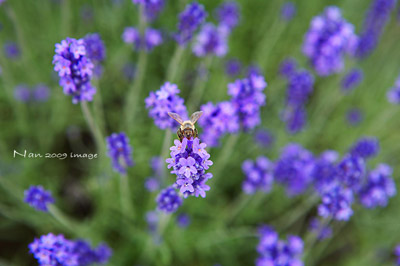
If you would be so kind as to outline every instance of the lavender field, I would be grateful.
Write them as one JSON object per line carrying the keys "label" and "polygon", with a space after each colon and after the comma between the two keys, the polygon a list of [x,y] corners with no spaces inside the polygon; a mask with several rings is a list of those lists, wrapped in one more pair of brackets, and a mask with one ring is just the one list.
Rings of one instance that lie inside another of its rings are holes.
{"label": "lavender field", "polygon": [[400,170],[400,7],[396,0],[301,1],[225,0],[95,0],[0,0],[0,265],[84,266],[88,265],[179,266],[381,266],[400,265],[400,202],[397,192]]}

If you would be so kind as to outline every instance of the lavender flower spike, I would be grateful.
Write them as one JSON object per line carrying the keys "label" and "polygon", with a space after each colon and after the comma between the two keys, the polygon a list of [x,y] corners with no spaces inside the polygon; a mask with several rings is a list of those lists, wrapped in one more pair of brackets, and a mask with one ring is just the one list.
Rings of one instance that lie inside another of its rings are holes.
{"label": "lavender flower spike", "polygon": [[396,81],[394,87],[390,89],[387,93],[387,98],[390,103],[395,104],[400,104],[400,76],[399,76]]}
{"label": "lavender flower spike", "polygon": [[192,195],[197,197],[199,196],[206,197],[206,193],[210,188],[206,183],[208,179],[212,178],[212,173],[205,173],[213,163],[210,159],[209,161],[210,156],[205,149],[206,145],[205,143],[200,143],[198,138],[187,140],[189,139],[184,138],[181,144],[180,140],[175,140],[175,145],[170,148],[172,157],[166,160],[169,169],[172,168],[171,173],[177,175],[175,186],[185,198]]}
{"label": "lavender flower spike", "polygon": [[53,58],[54,70],[58,72],[60,79],[59,84],[63,87],[64,93],[73,97],[72,102],[75,104],[82,101],[92,101],[94,95],[96,90],[91,84],[90,82],[93,75],[93,70],[94,66],[91,60],[88,58],[84,40],[82,39],[77,40],[72,38],[68,38],[59,44],[56,44],[55,54]]}
{"label": "lavender flower spike", "polygon": [[122,133],[114,133],[106,138],[108,151],[108,155],[111,159],[114,170],[122,174],[126,174],[128,167],[133,167],[134,163],[132,159],[132,149],[129,144],[129,140],[125,134],[126,133],[120,132]]}
{"label": "lavender flower spike", "polygon": [[201,30],[197,35],[195,43],[193,47],[193,53],[199,57],[203,57],[210,54],[219,57],[225,56],[228,50],[227,40],[228,34],[226,30],[221,27],[217,27],[210,23],[206,23]]}
{"label": "lavender flower spike", "polygon": [[156,200],[157,201],[158,209],[163,211],[167,213],[172,213],[176,211],[182,204],[182,199],[173,187],[171,186],[161,191]]}
{"label": "lavender flower spike", "polygon": [[221,4],[215,11],[215,15],[219,23],[219,25],[225,28],[229,31],[236,27],[239,22],[240,18],[240,12],[238,3],[235,1],[226,1]]}
{"label": "lavender flower spike", "polygon": [[180,45],[184,45],[188,43],[192,38],[193,34],[197,29],[205,20],[207,14],[202,4],[198,4],[197,2],[193,2],[187,5],[184,11],[179,15],[178,32],[176,36],[176,40]]}
{"label": "lavender flower spike", "polygon": [[273,163],[266,158],[267,157],[259,156],[255,162],[248,160],[244,161],[242,165],[242,170],[245,174],[246,178],[243,183],[242,186],[243,191],[247,194],[254,194],[258,189],[264,192],[268,192],[271,190],[273,182]]}
{"label": "lavender flower spike", "polygon": [[48,210],[47,205],[50,204],[54,203],[54,199],[52,196],[50,191],[46,191],[43,187],[39,185],[40,186],[32,186],[27,190],[25,190],[24,195],[25,193],[25,197],[24,201],[37,210],[47,212]]}

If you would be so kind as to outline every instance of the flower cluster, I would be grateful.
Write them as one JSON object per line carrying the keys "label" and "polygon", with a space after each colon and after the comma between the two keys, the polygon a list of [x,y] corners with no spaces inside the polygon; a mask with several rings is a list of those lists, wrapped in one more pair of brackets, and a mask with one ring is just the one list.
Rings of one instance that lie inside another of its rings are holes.
{"label": "flower cluster", "polygon": [[32,186],[28,189],[24,191],[24,201],[37,210],[42,211],[48,211],[47,205],[50,204],[54,203],[54,199],[52,196],[50,191],[46,191],[43,187],[39,185],[40,186]]}
{"label": "flower cluster", "polygon": [[240,18],[239,4],[235,1],[226,1],[221,4],[215,11],[215,15],[220,26],[225,28],[229,31],[230,31],[238,25]]}
{"label": "flower cluster", "polygon": [[263,91],[267,86],[263,76],[259,75],[250,75],[249,77],[241,80],[237,80],[233,83],[228,84],[228,94],[232,97],[231,101],[238,117],[241,125],[244,130],[251,130],[256,126],[260,124],[261,120],[260,115],[260,107],[265,105],[266,101],[266,97]]}
{"label": "flower cluster", "polygon": [[103,41],[98,33],[95,33],[91,34],[87,34],[84,38],[85,45],[86,51],[86,56],[93,62],[95,66],[94,68],[94,72],[96,76],[100,76],[102,72],[102,68],[100,64],[104,60],[106,55],[104,42]]}
{"label": "flower cluster", "polygon": [[203,25],[203,26],[198,34],[197,34],[193,48],[193,52],[196,56],[201,57],[208,55],[214,55],[218,57],[221,57],[227,54],[228,48],[227,42],[228,32],[222,27],[218,26],[218,27],[210,23]]}
{"label": "flower cluster", "polygon": [[396,81],[394,87],[390,89],[387,93],[387,98],[390,103],[395,104],[400,104],[400,76],[399,76]]}
{"label": "flower cluster", "polygon": [[260,241],[258,245],[257,250],[260,256],[256,261],[255,266],[276,265],[294,265],[299,266],[303,265],[301,258],[302,256],[304,243],[300,237],[291,235],[288,236],[286,241],[279,239],[278,233],[269,226],[263,226],[259,228]]}
{"label": "flower cluster", "polygon": [[396,194],[396,187],[394,182],[391,177],[392,173],[392,168],[385,164],[380,164],[368,174],[367,179],[365,183],[362,187],[359,192],[359,197],[361,204],[367,208],[374,208],[378,206],[384,207],[388,204],[388,199]]}
{"label": "flower cluster", "polygon": [[273,182],[273,163],[267,158],[263,156],[259,156],[255,162],[248,160],[244,161],[242,165],[242,170],[246,176],[246,178],[243,183],[242,186],[243,191],[247,194],[254,194],[258,189],[264,192],[268,192],[271,190]]}
{"label": "flower cluster", "polygon": [[221,102],[215,105],[210,102],[201,106],[201,110],[203,113],[202,118],[198,122],[200,126],[204,128],[201,138],[212,147],[219,145],[219,139],[226,133],[234,133],[238,131],[240,127],[239,124],[239,120],[235,112],[235,109],[231,102],[225,101],[226,102]]}
{"label": "flower cluster", "polygon": [[157,202],[158,209],[167,213],[172,213],[176,211],[182,204],[182,199],[180,195],[179,195],[174,187],[170,186],[161,191],[156,200]]}
{"label": "flower cluster", "polygon": [[50,90],[46,85],[40,84],[32,88],[30,88],[25,85],[19,85],[15,87],[14,91],[14,95],[15,99],[21,102],[27,103],[30,102],[43,102],[47,101],[50,95]]}
{"label": "flower cluster", "polygon": [[158,91],[154,92],[150,92],[150,96],[145,99],[146,107],[149,111],[149,116],[155,120],[155,124],[161,129],[174,129],[177,127],[178,123],[168,115],[168,112],[173,112],[179,114],[183,118],[187,118],[187,112],[186,108],[184,104],[184,100],[178,96],[179,90],[176,85],[168,82],[166,82]]}
{"label": "flower cluster", "polygon": [[136,4],[143,6],[145,18],[150,21],[153,20],[158,17],[159,13],[163,10],[165,4],[165,0],[132,0],[133,3]]}
{"label": "flower cluster", "polygon": [[389,20],[391,11],[395,8],[396,4],[396,0],[373,0],[369,9],[366,15],[363,26],[358,43],[356,53],[357,58],[364,58],[370,54],[374,50],[378,43],[381,35],[385,26]]}
{"label": "flower cluster", "polygon": [[207,14],[203,6],[203,5],[197,3],[196,1],[192,3],[187,5],[184,11],[179,15],[178,32],[176,35],[176,40],[180,45],[184,45],[188,43],[192,38],[194,33],[198,28],[205,20]]}
{"label": "flower cluster", "polygon": [[134,45],[135,49],[138,50],[145,49],[143,50],[149,51],[153,50],[153,48],[158,46],[162,44],[163,40],[162,33],[158,30],[150,28],[147,28],[142,37],[141,35],[138,29],[137,29],[133,27],[126,27],[123,32],[122,37],[123,41],[128,44]]}
{"label": "flower cluster", "polygon": [[342,80],[341,85],[341,87],[343,92],[348,92],[353,90],[362,82],[363,78],[363,71],[360,69],[353,69],[346,74]]}
{"label": "flower cluster", "polygon": [[292,2],[287,2],[283,4],[281,8],[281,16],[282,20],[287,21],[289,21],[293,19],[293,18],[296,14],[296,5]]}
{"label": "flower cluster", "polygon": [[129,144],[129,140],[125,133],[121,132],[122,133],[114,133],[106,138],[108,151],[108,155],[111,159],[114,170],[122,174],[127,174],[127,167],[131,167],[135,164],[132,159],[132,149]]}
{"label": "flower cluster", "polygon": [[331,217],[336,220],[342,220],[346,221],[349,220],[353,213],[351,206],[353,202],[353,191],[338,184],[337,184],[326,190],[321,196],[321,203],[318,207],[318,214],[323,217],[327,218]]}
{"label": "flower cluster", "polygon": [[368,159],[377,155],[379,151],[379,142],[377,138],[373,137],[364,137],[362,138],[361,138],[351,147],[350,152],[353,156],[357,156],[366,159]]}
{"label": "flower cluster", "polygon": [[338,7],[330,6],[325,9],[322,15],[317,16],[312,20],[309,31],[306,33],[303,45],[303,52],[309,59],[311,64],[319,75],[324,76],[330,75],[342,71],[344,64],[343,55],[353,53],[358,39],[354,33],[354,26],[342,18],[341,11]]}
{"label": "flower cluster", "polygon": [[30,251],[38,261],[40,265],[62,266],[85,266],[93,264],[106,264],[113,251],[105,244],[100,244],[96,249],[92,249],[86,241],[82,240],[78,240],[74,241],[65,239],[63,235],[55,235],[50,233],[46,235],[42,235],[39,239],[35,239],[29,246]]}
{"label": "flower cluster", "polygon": [[205,149],[206,145],[205,143],[201,143],[198,138],[187,140],[189,139],[184,138],[181,143],[178,139],[174,141],[175,146],[171,146],[171,158],[167,159],[168,169],[172,169],[171,173],[177,175],[175,186],[185,198],[191,195],[205,197],[206,197],[206,192],[211,188],[206,183],[208,179],[212,178],[212,173],[205,173],[213,163],[210,159],[209,161],[210,156]]}
{"label": "flower cluster", "polygon": [[75,104],[82,101],[92,101],[94,95],[97,90],[90,83],[93,73],[94,66],[91,60],[88,58],[85,45],[85,41],[82,39],[77,40],[72,38],[68,38],[59,44],[56,44],[55,54],[53,60],[54,70],[58,72],[60,79],[59,85],[63,87],[64,94],[73,96],[72,101]]}
{"label": "flower cluster", "polygon": [[286,94],[286,106],[281,115],[281,119],[286,123],[287,131],[292,134],[296,133],[302,130],[305,125],[307,113],[306,114],[305,106],[313,90],[314,80],[313,76],[309,71],[305,70],[297,69],[297,62],[291,58],[285,60],[281,63],[280,70],[281,75],[288,80],[288,86]]}

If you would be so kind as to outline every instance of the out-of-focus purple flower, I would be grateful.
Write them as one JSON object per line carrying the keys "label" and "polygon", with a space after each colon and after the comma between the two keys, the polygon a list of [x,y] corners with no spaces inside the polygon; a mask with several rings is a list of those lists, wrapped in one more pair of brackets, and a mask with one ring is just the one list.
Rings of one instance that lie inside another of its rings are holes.
{"label": "out-of-focus purple flower", "polygon": [[323,152],[315,162],[314,167],[312,173],[313,182],[315,190],[321,194],[325,192],[328,189],[332,187],[332,185],[336,184],[337,180],[336,170],[336,166],[335,164],[339,156],[336,151],[329,150],[324,152]]}
{"label": "out-of-focus purple flower", "polygon": [[184,45],[188,43],[192,38],[193,34],[198,28],[205,20],[207,13],[204,8],[204,6],[195,2],[190,3],[192,4],[188,4],[183,12],[179,14],[178,32],[176,35],[176,40],[180,45]]}
{"label": "out-of-focus purple flower", "polygon": [[149,116],[153,118],[157,126],[161,129],[174,129],[177,127],[178,123],[168,115],[168,112],[173,112],[179,114],[183,118],[187,118],[187,112],[186,108],[184,104],[184,100],[178,96],[179,90],[176,85],[168,82],[166,82],[158,91],[154,92],[150,92],[150,96],[145,99],[146,107],[149,111]]}
{"label": "out-of-focus purple flower", "polygon": [[179,227],[184,228],[188,227],[191,221],[190,222],[190,218],[189,215],[185,213],[182,213],[177,216],[176,221]]}
{"label": "out-of-focus purple flower", "polygon": [[145,48],[147,51],[151,51],[153,48],[158,46],[162,44],[163,42],[163,40],[161,32],[158,30],[150,28],[147,28],[145,32],[145,38],[144,36],[145,42]]}
{"label": "out-of-focus purple flower", "polygon": [[11,59],[15,59],[19,58],[21,53],[20,50],[19,45],[18,47],[17,43],[10,41],[6,41],[4,45],[4,51],[7,58]]}
{"label": "out-of-focus purple flower", "polygon": [[235,1],[227,1],[223,3],[215,10],[215,15],[220,26],[225,27],[230,31],[234,28],[236,27],[239,22],[240,18],[240,12],[238,3]]}
{"label": "out-of-focus purple flower", "polygon": [[132,149],[129,144],[129,140],[125,133],[121,132],[122,133],[114,133],[106,138],[108,151],[108,155],[111,159],[114,170],[122,174],[126,174],[128,167],[132,167],[134,164],[132,157]]}
{"label": "out-of-focus purple flower", "polygon": [[60,79],[59,84],[63,87],[64,93],[73,97],[72,102],[75,104],[82,101],[92,101],[93,97],[97,90],[90,83],[93,73],[94,65],[88,57],[86,51],[84,39],[77,40],[72,38],[67,38],[67,39],[56,45],[55,54],[53,58],[54,69],[59,75]]}
{"label": "out-of-focus purple flower", "polygon": [[156,200],[157,201],[158,209],[167,213],[172,213],[176,211],[182,204],[183,200],[182,199],[174,188],[171,186],[161,191]]}
{"label": "out-of-focus purple flower", "polygon": [[63,235],[55,235],[50,233],[46,235],[42,235],[39,239],[35,239],[29,246],[30,251],[38,261],[40,265],[59,266],[61,265],[66,266],[87,266],[95,263],[99,264],[103,264],[107,263],[112,254],[112,250],[105,244],[100,244],[97,248],[93,249],[91,247],[85,240],[78,240],[74,241],[65,239]]}
{"label": "out-of-focus purple flower", "polygon": [[292,106],[296,106],[303,105],[308,101],[309,97],[313,90],[314,78],[310,72],[306,70],[297,70],[290,74],[289,80],[286,99],[288,104]]}
{"label": "out-of-focus purple flower", "polygon": [[160,187],[160,183],[158,179],[154,177],[150,177],[145,180],[145,187],[148,191],[152,192],[157,191]]}
{"label": "out-of-focus purple flower", "polygon": [[203,113],[202,117],[197,123],[204,129],[201,135],[201,139],[205,141],[210,147],[214,147],[219,145],[219,140],[224,134],[229,133],[237,133],[240,127],[239,124],[239,119],[235,112],[235,108],[231,102],[221,102],[215,105],[210,102],[209,103],[202,105],[200,109]]}
{"label": "out-of-focus purple flower", "polygon": [[363,157],[361,158],[368,159],[377,155],[379,151],[380,148],[378,139],[374,137],[364,137],[362,138],[361,138],[354,144],[350,150],[350,153],[354,156]]}
{"label": "out-of-focus purple flower", "polygon": [[175,140],[175,146],[170,147],[171,153],[170,152],[171,158],[167,159],[168,168],[172,168],[171,173],[177,175],[175,186],[185,198],[191,195],[205,197],[206,197],[206,192],[211,188],[206,183],[208,179],[212,178],[212,173],[205,173],[213,163],[210,159],[209,161],[210,156],[205,149],[206,145],[205,143],[200,143],[199,138],[188,140],[185,138],[182,143],[178,140]]}
{"label": "out-of-focus purple flower", "polygon": [[126,27],[122,35],[122,38],[125,43],[134,45],[135,49],[139,50],[144,49],[148,51],[154,50],[153,49],[153,48],[162,44],[163,42],[163,38],[161,32],[158,30],[150,28],[147,28],[145,31],[144,36],[141,36],[139,30],[133,27]]}
{"label": "out-of-focus purple flower", "polygon": [[0,0],[0,5],[1,5],[5,2],[7,1],[5,0]]}
{"label": "out-of-focus purple flower", "polygon": [[50,90],[47,86],[43,84],[40,84],[36,86],[33,91],[33,97],[36,101],[40,102],[44,102],[47,101],[50,95]]}
{"label": "out-of-focus purple flower", "polygon": [[281,18],[285,21],[289,21],[293,19],[293,18],[296,14],[296,5],[292,2],[285,2],[281,8]]}
{"label": "out-of-focus purple flower", "polygon": [[289,104],[281,114],[281,120],[286,123],[286,128],[287,132],[291,134],[295,134],[299,132],[303,129],[306,124],[306,120],[307,114],[305,110],[302,106],[298,107],[294,107],[290,105]]}
{"label": "out-of-focus purple flower", "polygon": [[337,167],[337,174],[340,181],[346,186],[354,190],[358,190],[361,184],[366,171],[365,166],[365,162],[363,158],[358,156],[354,156],[348,153],[340,162]]}
{"label": "out-of-focus purple flower", "polygon": [[30,88],[25,85],[19,85],[15,87],[14,92],[14,98],[18,101],[25,103],[29,102],[31,99],[31,92]]}
{"label": "out-of-focus purple flower", "polygon": [[272,266],[276,265],[295,266],[302,266],[304,265],[301,259],[303,251],[304,244],[301,238],[297,236],[288,235],[286,241],[280,240],[277,232],[268,226],[260,226],[259,231],[260,240],[257,249],[260,256],[256,261],[255,266]]}
{"label": "out-of-focus purple flower", "polygon": [[311,23],[309,31],[306,33],[302,49],[304,54],[308,57],[311,64],[319,76],[325,76],[340,72],[343,70],[344,64],[344,60],[343,58],[345,54],[352,54],[358,37],[354,33],[354,26],[342,18],[341,11],[338,7],[332,6],[328,6],[321,15],[314,17]]}
{"label": "out-of-focus purple flower", "polygon": [[353,193],[351,189],[342,187],[341,185],[333,185],[330,189],[325,191],[321,197],[322,201],[318,208],[318,214],[323,217],[326,218],[330,217],[336,220],[340,220],[347,221],[349,220],[353,213],[351,206],[353,202]]}
{"label": "out-of-focus purple flower", "polygon": [[103,61],[104,60],[106,55],[104,42],[103,41],[98,33],[94,33],[92,34],[87,34],[84,38],[85,46],[86,50],[86,54],[90,60],[95,63],[99,63]]}
{"label": "out-of-focus purple flower", "polygon": [[292,74],[294,74],[297,68],[297,61],[293,58],[287,58],[283,60],[280,65],[279,72],[283,77],[290,78]]}
{"label": "out-of-focus purple flower", "polygon": [[396,195],[396,187],[394,182],[391,176],[392,174],[392,168],[385,164],[379,164],[376,168],[369,173],[366,182],[361,189],[359,193],[359,197],[361,204],[368,208],[374,208],[378,206],[385,207],[388,203],[388,199]]}
{"label": "out-of-focus purple flower", "polygon": [[309,230],[315,234],[316,234],[319,241],[333,237],[332,236],[332,228],[327,225],[325,225],[317,218],[315,217],[311,219],[309,226]]}
{"label": "out-of-focus purple flower", "polygon": [[133,79],[135,75],[136,69],[134,64],[129,62],[123,65],[122,70],[123,73],[125,78],[129,81],[133,80]]}
{"label": "out-of-focus purple flower", "polygon": [[193,46],[193,52],[196,56],[201,57],[208,55],[214,55],[218,57],[222,57],[227,53],[228,49],[227,41],[228,33],[225,29],[219,26],[217,27],[210,23],[206,23],[202,28],[195,38],[195,42]]}
{"label": "out-of-focus purple flower", "polygon": [[360,109],[356,108],[351,108],[346,114],[346,119],[349,124],[353,126],[355,126],[361,123],[362,122],[364,117],[362,112]]}
{"label": "out-of-focus purple flower", "polygon": [[363,78],[363,71],[360,69],[353,69],[343,78],[341,83],[342,91],[347,92],[351,91],[354,89],[362,82]]}
{"label": "out-of-focus purple flower", "polygon": [[147,20],[151,21],[158,17],[159,13],[163,10],[165,3],[165,1],[163,0],[133,0],[131,1],[135,4],[142,5],[144,8],[144,14]]}
{"label": "out-of-focus purple flower", "polygon": [[273,183],[273,163],[267,158],[263,156],[259,156],[255,162],[248,160],[244,161],[242,165],[242,170],[246,176],[245,180],[243,181],[242,186],[243,191],[247,194],[254,194],[258,189],[264,192],[268,192],[271,190]]}
{"label": "out-of-focus purple flower", "polygon": [[312,180],[312,174],[314,167],[314,159],[312,153],[300,146],[299,144],[292,143],[284,147],[279,160],[275,163],[274,175],[276,182],[277,182],[285,186],[288,195],[297,195],[303,193],[308,187]]}
{"label": "out-of-focus purple flower", "polygon": [[146,214],[146,221],[148,225],[149,230],[151,233],[155,233],[157,230],[157,225],[159,221],[159,213],[156,211],[148,211]]}
{"label": "out-of-focus purple flower", "polygon": [[254,64],[249,65],[247,69],[247,76],[249,77],[255,75],[253,76],[258,76],[262,75],[262,70],[258,65],[253,63]]}
{"label": "out-of-focus purple flower", "polygon": [[52,196],[50,191],[46,191],[43,187],[39,185],[40,186],[32,186],[27,190],[24,191],[24,197],[25,195],[24,201],[37,210],[48,212],[47,205],[50,204],[54,203],[54,199]]}
{"label": "out-of-focus purple flower", "polygon": [[133,27],[126,27],[123,32],[122,37],[123,41],[128,44],[133,44],[137,47],[136,48],[140,47],[140,39],[141,39],[139,30]]}
{"label": "out-of-focus purple flower", "polygon": [[242,68],[242,64],[241,64],[240,60],[236,59],[229,59],[225,64],[225,72],[228,76],[233,77],[234,77],[238,76],[241,72]]}
{"label": "out-of-focus purple flower", "polygon": [[387,98],[390,103],[395,104],[400,104],[400,76],[399,76],[396,81],[394,87],[391,88],[387,93]]}
{"label": "out-of-focus purple flower", "polygon": [[400,265],[400,244],[399,244],[395,247],[394,251],[394,255],[397,257],[396,260],[397,265]]}
{"label": "out-of-focus purple flower", "polygon": [[373,0],[367,12],[365,17],[363,26],[358,43],[356,52],[356,56],[361,59],[367,57],[374,50],[378,43],[383,31],[385,26],[389,20],[391,11],[395,8],[396,4],[396,0]]}
{"label": "out-of-focus purple flower", "polygon": [[259,129],[255,132],[254,137],[254,139],[257,144],[258,144],[263,148],[270,148],[273,143],[274,143],[275,139],[273,135],[269,130],[265,129]]}
{"label": "out-of-focus purple flower", "polygon": [[250,130],[261,123],[260,112],[260,108],[265,105],[266,101],[266,97],[263,91],[267,86],[264,77],[260,75],[252,75],[247,78],[241,80],[237,80],[233,83],[228,84],[228,94],[232,97],[231,101],[235,109],[239,119],[241,125],[244,130]]}
{"label": "out-of-focus purple flower", "polygon": [[156,156],[151,158],[150,163],[151,169],[152,167],[153,172],[152,176],[147,178],[145,181],[145,187],[148,191],[153,192],[160,189],[160,177],[162,176],[163,166],[164,168],[164,163],[161,157]]}

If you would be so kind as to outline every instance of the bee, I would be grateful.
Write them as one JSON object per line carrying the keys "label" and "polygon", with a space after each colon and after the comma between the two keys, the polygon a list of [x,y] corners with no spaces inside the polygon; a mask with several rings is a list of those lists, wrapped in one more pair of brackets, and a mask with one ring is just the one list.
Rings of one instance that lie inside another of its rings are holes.
{"label": "bee", "polygon": [[168,112],[168,115],[175,120],[181,125],[178,129],[177,131],[177,135],[181,142],[185,138],[189,139],[198,137],[198,132],[194,125],[201,116],[203,113],[203,111],[197,111],[191,115],[190,120],[188,120],[184,121],[178,114],[172,112]]}

